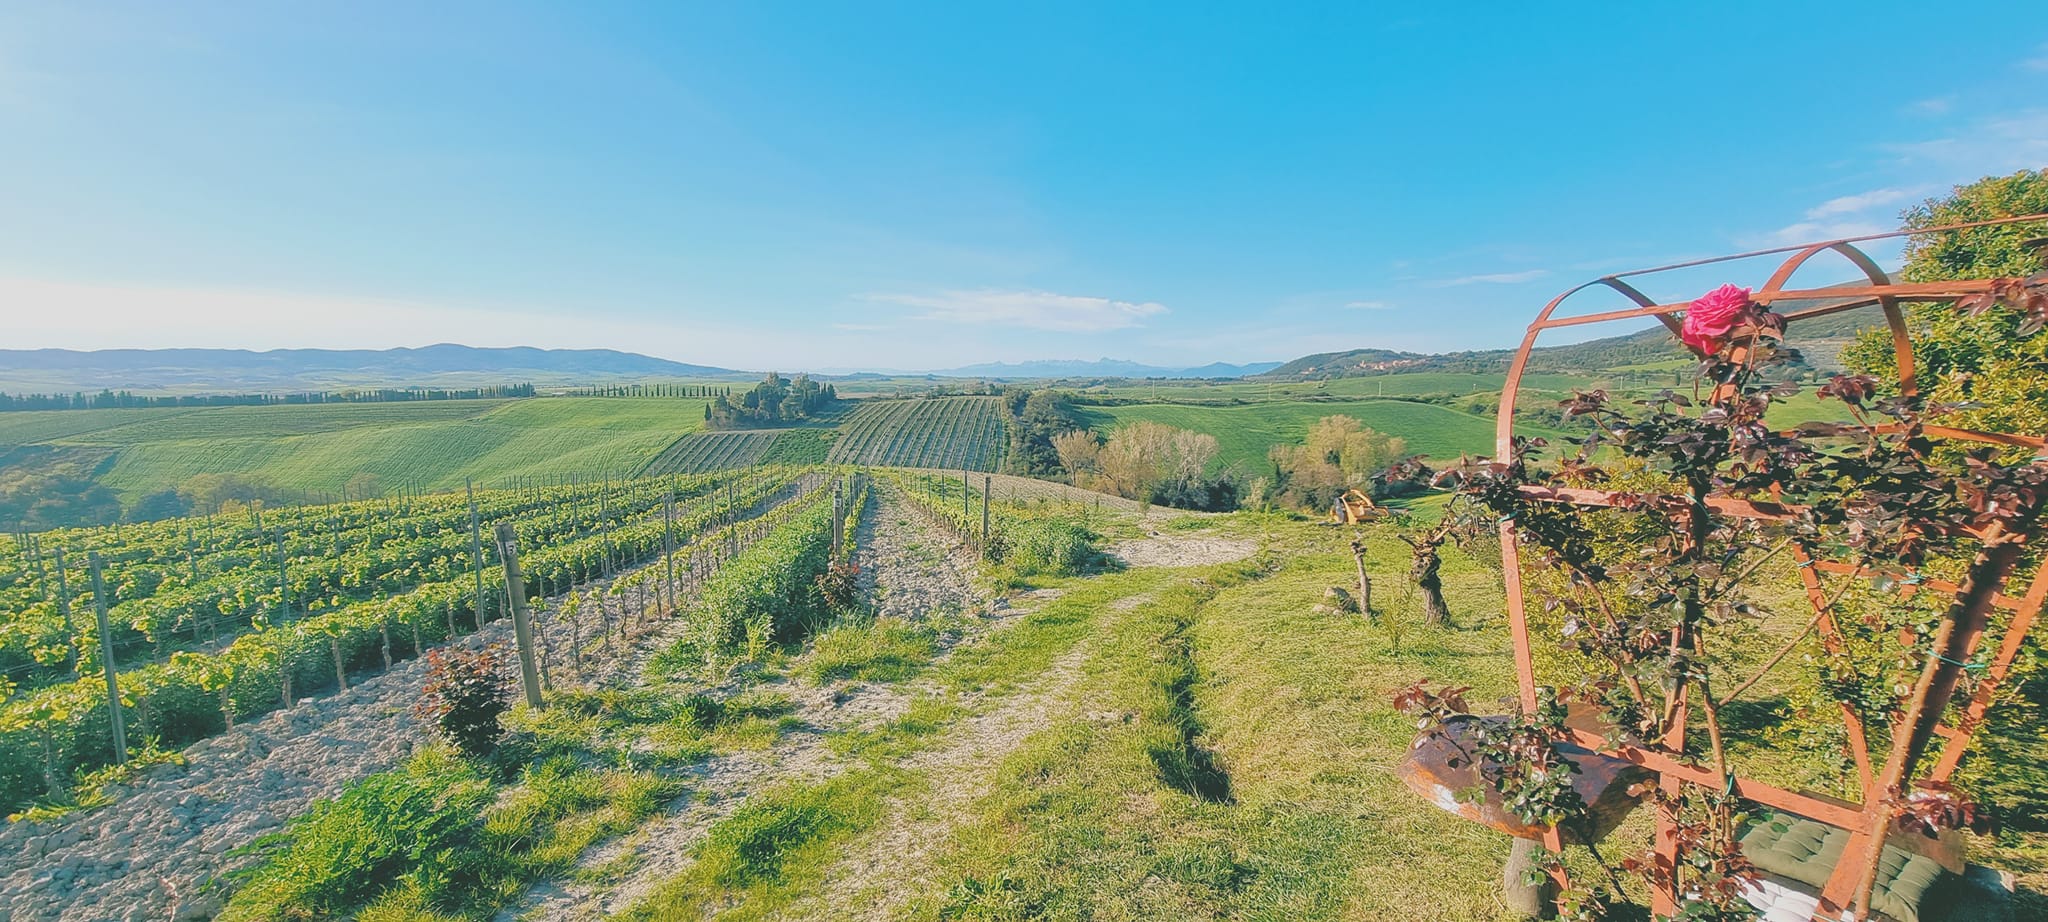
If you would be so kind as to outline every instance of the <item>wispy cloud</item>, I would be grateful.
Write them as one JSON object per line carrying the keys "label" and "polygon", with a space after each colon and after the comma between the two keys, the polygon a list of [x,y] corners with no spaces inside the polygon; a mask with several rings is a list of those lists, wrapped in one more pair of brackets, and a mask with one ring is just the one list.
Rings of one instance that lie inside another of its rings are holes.
{"label": "wispy cloud", "polygon": [[1741,244],[1748,247],[1766,247],[1787,246],[1815,241],[1872,235],[1896,229],[1897,222],[1890,212],[1894,206],[1923,196],[1934,190],[1931,186],[1898,186],[1881,188],[1833,198],[1807,209],[1800,220],[1774,230],[1740,237]]}
{"label": "wispy cloud", "polygon": [[848,332],[881,332],[893,328],[884,324],[840,323],[832,323],[832,329]]}
{"label": "wispy cloud", "polygon": [[1386,310],[1393,309],[1395,305],[1389,302],[1374,300],[1358,300],[1347,302],[1344,307],[1357,310]]}
{"label": "wispy cloud", "polygon": [[1914,198],[1920,193],[1912,189],[1891,187],[1878,189],[1828,200],[1808,210],[1805,216],[1810,220],[1818,220],[1840,215],[1855,214]]}
{"label": "wispy cloud", "polygon": [[2020,66],[2027,70],[2039,72],[2048,72],[2048,43],[2044,43],[2037,48],[2037,55],[2024,59],[2020,62]]}
{"label": "wispy cloud", "polygon": [[1058,332],[1100,332],[1141,326],[1146,318],[1169,312],[1165,306],[1154,302],[1132,302],[1100,297],[1066,295],[1040,291],[973,290],[969,291],[946,291],[928,295],[908,294],[874,294],[862,296],[867,300],[892,303],[922,310],[913,318],[964,324],[1006,326]]}
{"label": "wispy cloud", "polygon": [[1955,96],[1942,96],[1918,100],[1911,103],[1904,107],[1904,111],[1910,115],[1922,117],[1934,117],[1944,115],[1951,111],[1955,102]]}
{"label": "wispy cloud", "polygon": [[1897,155],[1904,164],[1938,171],[1949,181],[1968,181],[1989,173],[2004,173],[2022,169],[2037,169],[2048,162],[2048,109],[2035,109],[1974,120],[1950,136],[1928,140],[1884,145],[1885,149]]}
{"label": "wispy cloud", "polygon": [[1425,282],[1428,287],[1455,287],[1476,284],[1513,284],[1531,281],[1547,276],[1550,271],[1546,269],[1533,269],[1515,272],[1479,274],[1448,279]]}

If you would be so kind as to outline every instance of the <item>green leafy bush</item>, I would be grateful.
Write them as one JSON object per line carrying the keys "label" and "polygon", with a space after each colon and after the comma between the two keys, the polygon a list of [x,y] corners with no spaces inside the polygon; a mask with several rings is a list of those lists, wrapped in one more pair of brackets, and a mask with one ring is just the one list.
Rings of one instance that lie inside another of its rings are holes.
{"label": "green leafy bush", "polygon": [[[680,644],[708,657],[730,652],[744,644],[753,647],[800,638],[828,623],[833,610],[818,582],[831,565],[831,504],[816,500],[725,565],[705,585],[694,608],[698,633]],[[668,665],[682,657],[673,650]]]}
{"label": "green leafy bush", "polygon": [[1021,575],[1076,575],[1101,567],[1107,559],[1095,544],[1099,537],[1086,527],[1065,519],[1038,519],[1007,523],[1004,532],[1004,560]]}

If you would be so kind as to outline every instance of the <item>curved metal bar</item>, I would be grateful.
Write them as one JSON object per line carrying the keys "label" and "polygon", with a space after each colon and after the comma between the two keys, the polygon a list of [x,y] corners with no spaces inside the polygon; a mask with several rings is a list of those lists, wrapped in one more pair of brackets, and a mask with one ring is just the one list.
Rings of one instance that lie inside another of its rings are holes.
{"label": "curved metal bar", "polygon": [[[1825,251],[1838,252],[1864,272],[1874,286],[1890,286],[1890,277],[1861,249],[1846,241],[1835,241],[1810,246],[1800,250],[1782,264],[1766,283],[1760,294],[1774,295],[1782,291],[1792,275],[1814,256]],[[1878,294],[1877,301],[1884,314],[1892,341],[1901,392],[1909,396],[1917,392],[1915,355],[1897,298],[1887,294]]]}

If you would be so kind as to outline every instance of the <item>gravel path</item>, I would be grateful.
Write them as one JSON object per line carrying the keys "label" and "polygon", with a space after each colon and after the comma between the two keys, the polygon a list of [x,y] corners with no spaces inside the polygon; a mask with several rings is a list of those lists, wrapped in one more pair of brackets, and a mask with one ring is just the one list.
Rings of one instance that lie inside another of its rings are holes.
{"label": "gravel path", "polygon": [[[755,686],[783,694],[797,703],[793,716],[801,723],[769,748],[714,757],[682,774],[689,790],[637,831],[589,850],[577,862],[584,872],[617,863],[631,868],[615,881],[598,883],[600,875],[572,873],[538,884],[496,916],[497,920],[587,920],[622,911],[689,866],[694,850],[715,823],[731,814],[750,794],[782,782],[824,780],[846,768],[824,744],[827,733],[876,727],[902,714],[913,697],[909,688],[843,682],[813,687],[793,678]],[[954,613],[978,614],[966,630],[941,636],[941,659],[961,641],[1022,614],[1023,609],[989,610],[973,585],[974,560],[918,507],[879,483],[855,539],[861,587],[879,614],[915,619]],[[639,677],[622,675],[616,681],[628,685]]]}
{"label": "gravel path", "polygon": [[[409,713],[429,675],[424,659],[407,659],[380,674],[354,678],[348,691],[310,699],[186,748],[186,765],[155,767],[117,795],[114,804],[44,824],[14,823],[0,831],[0,922],[98,922],[206,918],[218,910],[222,896],[207,884],[225,874],[256,863],[255,856],[230,856],[228,852],[270,831],[355,779],[396,766],[427,738],[425,728]],[[558,608],[564,597],[554,597],[535,616],[555,674],[561,677],[570,648],[570,624],[546,615]],[[455,643],[471,649],[512,639],[511,621],[504,618]],[[820,482],[810,477],[798,488],[806,493]],[[581,633],[595,632],[588,618]]]}
{"label": "gravel path", "polygon": [[1189,535],[1176,535],[1153,532],[1146,538],[1119,543],[1110,548],[1110,553],[1131,567],[1189,567],[1225,563],[1249,558],[1258,551],[1258,542],[1252,539]]}

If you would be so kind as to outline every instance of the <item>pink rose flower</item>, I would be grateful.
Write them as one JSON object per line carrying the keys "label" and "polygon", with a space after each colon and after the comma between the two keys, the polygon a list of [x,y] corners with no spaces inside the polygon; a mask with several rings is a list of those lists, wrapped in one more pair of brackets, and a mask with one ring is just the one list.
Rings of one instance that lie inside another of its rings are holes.
{"label": "pink rose flower", "polygon": [[1750,289],[1726,284],[1693,301],[1686,310],[1681,328],[1681,339],[1686,344],[1702,354],[1710,354],[1719,350],[1720,342],[1738,323],[1747,318],[1753,306]]}

